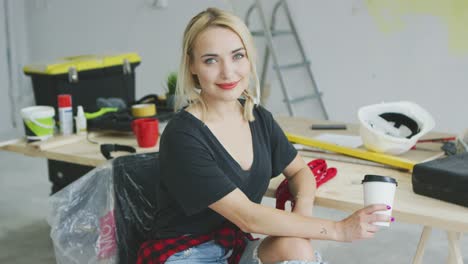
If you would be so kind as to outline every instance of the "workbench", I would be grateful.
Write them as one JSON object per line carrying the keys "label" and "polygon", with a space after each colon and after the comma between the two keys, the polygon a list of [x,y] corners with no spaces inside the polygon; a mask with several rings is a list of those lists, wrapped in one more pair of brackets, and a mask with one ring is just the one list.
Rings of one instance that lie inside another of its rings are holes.
{"label": "workbench", "polygon": [[[338,175],[323,185],[317,190],[315,202],[319,206],[352,212],[363,207],[363,193],[361,181],[365,174],[376,174],[394,177],[398,182],[393,209],[393,215],[401,222],[423,225],[424,228],[412,263],[421,263],[425,247],[433,228],[445,230],[448,236],[449,250],[449,263],[462,264],[463,260],[459,245],[460,238],[462,233],[468,232],[468,208],[415,194],[412,190],[411,173],[389,167],[350,161],[329,153],[322,153],[300,152],[306,162],[321,156],[325,157],[329,167],[335,167],[338,171]],[[128,145],[135,147],[138,153],[145,152],[153,152],[158,150],[158,146],[146,149],[138,148],[135,138],[131,133],[93,133],[83,136],[56,137],[45,142],[28,143],[24,140],[19,140],[4,144],[0,148],[7,151],[11,151],[27,155],[61,161],[93,167],[104,164],[107,160],[101,155],[99,145],[104,143]],[[278,117],[277,121],[286,132],[312,137],[325,131],[312,131],[309,127],[314,121],[305,119],[284,117]],[[412,150],[402,156],[418,162],[439,157],[444,154],[440,151],[440,145],[425,144],[420,149]],[[277,187],[283,179],[283,175],[273,179],[269,186],[266,196],[272,198]],[[327,133],[337,133],[358,135],[357,125],[348,125],[346,131],[327,131]],[[431,133],[433,137],[444,136],[444,134]],[[115,153],[115,156],[124,155],[129,153]]]}

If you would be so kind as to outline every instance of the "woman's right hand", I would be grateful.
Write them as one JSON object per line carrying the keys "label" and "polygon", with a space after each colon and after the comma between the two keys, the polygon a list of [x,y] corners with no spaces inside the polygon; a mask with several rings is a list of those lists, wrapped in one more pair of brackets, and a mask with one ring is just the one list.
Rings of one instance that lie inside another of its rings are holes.
{"label": "woman's right hand", "polygon": [[365,239],[374,237],[374,235],[378,230],[378,226],[371,224],[374,222],[392,222],[393,218],[387,215],[377,214],[373,214],[374,212],[379,211],[385,211],[390,209],[390,207],[386,205],[382,204],[376,205],[371,205],[361,209],[353,213],[353,214],[337,223],[337,241],[350,242],[357,240]]}

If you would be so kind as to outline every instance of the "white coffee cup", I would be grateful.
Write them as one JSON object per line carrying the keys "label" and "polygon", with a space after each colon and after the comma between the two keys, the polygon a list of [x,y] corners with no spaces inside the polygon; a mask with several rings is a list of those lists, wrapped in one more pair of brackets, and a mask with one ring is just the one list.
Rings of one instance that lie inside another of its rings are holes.
{"label": "white coffee cup", "polygon": [[[387,215],[391,216],[393,208],[394,197],[397,185],[397,181],[392,177],[376,175],[366,175],[362,181],[364,192],[364,205],[366,206],[376,204],[385,204],[391,206],[391,210],[382,211],[378,211],[374,213],[379,214]],[[389,227],[390,223],[388,222],[374,222],[373,225],[385,226]]]}

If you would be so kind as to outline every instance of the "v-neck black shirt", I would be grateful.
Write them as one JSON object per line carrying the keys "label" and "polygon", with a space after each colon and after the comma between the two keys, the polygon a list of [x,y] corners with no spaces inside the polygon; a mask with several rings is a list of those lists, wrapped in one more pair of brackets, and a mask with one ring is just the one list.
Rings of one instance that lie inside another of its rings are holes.
{"label": "v-neck black shirt", "polygon": [[160,160],[161,172],[158,193],[158,211],[155,222],[156,237],[161,238],[173,237],[186,234],[201,234],[208,233],[215,229],[224,221],[225,218],[207,207],[238,188],[253,202],[260,203],[268,187],[270,179],[280,174],[291,162],[298,153],[288,141],[282,130],[267,110],[260,106],[256,106],[253,110],[255,121],[249,123],[252,138],[253,160],[250,170],[243,170],[239,164],[227,151],[205,124],[187,111],[182,110],[173,117],[166,127],[161,137],[160,146]]}

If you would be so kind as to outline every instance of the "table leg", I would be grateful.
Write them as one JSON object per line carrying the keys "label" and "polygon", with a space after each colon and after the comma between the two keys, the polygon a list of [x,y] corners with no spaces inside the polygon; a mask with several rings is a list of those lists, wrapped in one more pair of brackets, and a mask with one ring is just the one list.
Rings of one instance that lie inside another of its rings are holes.
{"label": "table leg", "polygon": [[449,246],[449,253],[447,261],[447,263],[452,264],[463,264],[463,261],[460,249],[459,244],[461,237],[461,233],[459,232],[447,231],[448,240]]}
{"label": "table leg", "polygon": [[432,230],[432,228],[428,226],[424,226],[418,245],[417,250],[415,256],[413,260],[413,264],[421,264],[422,262],[423,257],[426,244],[431,234]]}

